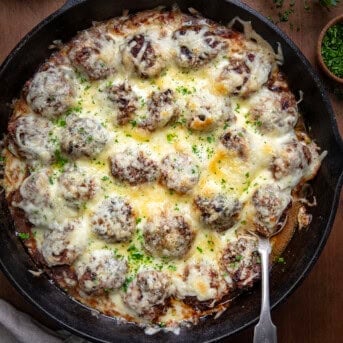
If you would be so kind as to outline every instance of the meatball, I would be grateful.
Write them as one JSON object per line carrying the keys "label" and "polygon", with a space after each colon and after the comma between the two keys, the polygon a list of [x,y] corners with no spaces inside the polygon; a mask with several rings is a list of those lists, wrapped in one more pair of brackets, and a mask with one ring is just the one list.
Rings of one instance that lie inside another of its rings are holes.
{"label": "meatball", "polygon": [[243,51],[230,54],[228,61],[221,70],[216,80],[221,85],[222,85],[229,95],[237,95],[245,97],[261,88],[267,82],[273,66],[273,57],[271,52],[267,51],[262,51],[252,50],[244,53]]}
{"label": "meatball", "polygon": [[190,302],[194,305],[201,308],[204,307],[213,307],[216,301],[218,301],[227,293],[228,289],[227,285],[220,273],[217,267],[208,261],[202,260],[200,262],[194,263],[194,262],[186,266],[184,270],[181,283],[177,283],[177,295],[179,298],[184,299],[188,303]]}
{"label": "meatball", "polygon": [[65,199],[71,206],[79,208],[82,203],[93,198],[96,194],[99,189],[99,184],[93,175],[86,175],[86,171],[73,168],[68,169],[70,170],[63,172],[59,178],[59,183],[62,194]]}
{"label": "meatball", "polygon": [[229,243],[222,256],[220,262],[224,272],[224,276],[230,287],[244,288],[245,287],[251,287],[256,279],[260,277],[261,270],[260,259],[257,246],[257,239],[251,236],[246,235],[240,237],[235,241]]}
{"label": "meatball", "polygon": [[149,98],[147,103],[148,109],[148,115],[145,117],[140,119],[137,126],[150,130],[148,131],[153,131],[159,127],[163,127],[169,123],[173,119],[177,117],[178,111],[177,107],[175,105],[174,93],[170,88],[162,92],[153,92]]}
{"label": "meatball", "polygon": [[279,222],[284,212],[291,201],[291,198],[287,190],[281,191],[278,185],[271,184],[267,184],[262,186],[254,192],[252,198],[252,202],[256,212],[255,219],[254,223],[257,231],[266,236],[270,236],[272,234],[278,229],[277,225]]}
{"label": "meatball", "polygon": [[[249,112],[251,120],[259,123],[258,129],[263,133],[272,133],[283,134],[288,132],[293,129],[298,119],[298,112],[296,100],[293,94],[288,89],[284,81],[280,81],[280,78],[267,87],[263,87],[260,91],[254,94],[249,100],[251,108]],[[279,84],[285,85],[283,87]]]}
{"label": "meatball", "polygon": [[176,42],[177,45],[176,60],[179,66],[187,68],[195,68],[203,65],[217,56],[219,52],[223,50],[227,47],[227,43],[212,30],[208,26],[202,25],[195,25],[191,26],[184,26],[177,30],[173,34],[173,38]]}
{"label": "meatball", "polygon": [[47,170],[44,169],[40,171],[32,173],[31,175],[24,180],[20,188],[20,195],[22,199],[19,203],[15,205],[23,209],[25,212],[29,221],[34,225],[39,226],[48,227],[52,224],[53,220],[53,213],[54,205],[52,197],[51,189],[49,181],[49,175]]}
{"label": "meatball", "polygon": [[192,96],[190,100],[188,101],[187,106],[189,113],[187,113],[187,125],[189,129],[197,131],[209,131],[220,125],[224,124],[226,122],[233,121],[235,117],[232,112],[230,104],[230,99],[226,97],[226,98],[219,99],[208,94],[203,94],[202,96],[196,95]]}
{"label": "meatball", "polygon": [[151,254],[155,256],[163,257],[180,258],[188,253],[195,237],[195,234],[188,223],[182,215],[173,215],[169,213],[164,212],[155,215],[152,219],[148,220],[143,229],[144,245],[145,249]]}
{"label": "meatball", "polygon": [[50,162],[54,159],[54,153],[56,149],[56,144],[55,140],[58,139],[58,134],[55,136],[52,123],[44,118],[33,115],[26,115],[28,116],[23,116],[10,123],[8,129],[11,139],[15,146],[16,150],[19,154],[21,156],[30,160],[40,160],[45,163]]}
{"label": "meatball", "polygon": [[94,214],[91,219],[92,229],[99,237],[111,242],[119,242],[128,241],[133,235],[135,228],[135,219],[133,210],[130,204],[123,198],[119,196],[112,196],[112,197],[104,200],[100,205]]}
{"label": "meatball", "polygon": [[167,155],[162,159],[161,166],[161,176],[160,180],[167,188],[175,191],[182,194],[186,193],[192,189],[197,183],[199,179],[199,175],[198,166],[194,162],[191,157],[185,154],[181,153],[172,153]]}
{"label": "meatball", "polygon": [[39,71],[28,84],[27,101],[33,110],[35,112],[51,119],[56,117],[67,110],[74,102],[75,91],[74,86],[73,72],[70,68],[61,66],[49,66],[47,69]]}
{"label": "meatball", "polygon": [[229,129],[223,134],[220,138],[221,143],[230,151],[232,151],[236,152],[238,156],[244,159],[248,158],[249,150],[249,144],[246,136],[247,134],[246,130],[243,127],[241,130]]}
{"label": "meatball", "polygon": [[68,54],[68,56],[74,66],[80,71],[88,76],[92,80],[104,79],[115,72],[116,51],[115,47],[116,45],[114,40],[104,32],[102,32],[100,27],[94,27],[90,30],[84,31],[75,38],[71,43],[71,48]]}
{"label": "meatball", "polygon": [[143,77],[153,77],[158,75],[165,66],[165,62],[161,56],[159,46],[148,37],[142,34],[139,34],[128,38],[126,42],[122,48],[122,61],[125,67],[129,69],[134,69]]}
{"label": "meatball", "polygon": [[172,293],[168,276],[161,272],[151,270],[147,270],[139,273],[129,286],[126,293],[123,297],[124,302],[134,311],[136,312],[138,316],[153,320],[157,318],[166,311],[168,301]]}
{"label": "meatball", "polygon": [[67,119],[66,127],[62,134],[62,141],[61,146],[64,152],[76,158],[83,156],[94,157],[100,153],[104,149],[108,142],[109,138],[109,133],[97,120],[90,118],[80,118],[75,115],[70,115]]}
{"label": "meatball", "polygon": [[51,267],[52,266],[63,265],[71,265],[75,261],[78,256],[80,256],[85,249],[87,245],[87,235],[83,232],[78,232],[83,224],[79,221],[71,221],[60,229],[49,230],[45,232],[43,242],[41,248],[41,252],[47,265]]}
{"label": "meatball", "polygon": [[197,208],[201,214],[201,220],[212,229],[216,230],[220,232],[225,231],[231,228],[238,220],[239,214],[242,206],[238,199],[220,194],[210,198],[198,196],[195,200],[195,204]]}
{"label": "meatball", "polygon": [[293,140],[283,145],[282,149],[277,156],[274,156],[271,164],[271,168],[273,175],[276,180],[280,180],[282,178],[296,173],[296,171],[300,169],[303,170],[310,164],[312,159],[311,152],[307,145],[301,143],[296,140]]}
{"label": "meatball", "polygon": [[89,294],[99,294],[112,289],[118,289],[123,285],[128,268],[127,261],[123,259],[116,258],[112,251],[107,249],[102,249],[100,250],[94,250],[79,262],[76,266],[76,272],[79,283],[79,287],[85,292]]}
{"label": "meatball", "polygon": [[158,178],[159,172],[158,166],[156,162],[148,157],[146,155],[143,151],[138,151],[127,148],[123,152],[119,152],[110,158],[111,170],[112,175],[122,181],[127,182],[132,185],[155,181]]}
{"label": "meatball", "polygon": [[108,97],[115,105],[118,111],[116,118],[116,120],[119,125],[123,125],[127,124],[138,107],[138,98],[132,88],[126,80],[124,83],[118,85],[114,85],[108,88]]}

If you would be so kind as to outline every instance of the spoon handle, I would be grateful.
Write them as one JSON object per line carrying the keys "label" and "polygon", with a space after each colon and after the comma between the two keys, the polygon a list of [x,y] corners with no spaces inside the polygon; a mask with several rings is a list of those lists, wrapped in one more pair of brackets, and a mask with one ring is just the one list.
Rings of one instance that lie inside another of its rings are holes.
{"label": "spoon handle", "polygon": [[258,250],[260,254],[261,258],[262,276],[262,302],[261,307],[260,318],[258,323],[255,327],[254,332],[254,343],[277,343],[277,331],[276,327],[272,322],[270,313],[269,290],[269,255],[271,251],[271,247],[268,239],[259,237],[259,243]]}

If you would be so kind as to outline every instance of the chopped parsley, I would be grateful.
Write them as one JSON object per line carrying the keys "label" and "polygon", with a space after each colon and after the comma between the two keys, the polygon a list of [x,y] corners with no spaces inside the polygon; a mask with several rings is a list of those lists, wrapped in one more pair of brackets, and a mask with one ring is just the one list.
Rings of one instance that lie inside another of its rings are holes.
{"label": "chopped parsley", "polygon": [[282,264],[286,264],[285,259],[283,257],[279,257],[277,260],[278,263]]}
{"label": "chopped parsley", "polygon": [[213,143],[215,140],[216,139],[212,136],[207,136],[206,139],[208,143]]}
{"label": "chopped parsley", "polygon": [[177,138],[177,134],[173,133],[168,133],[166,136],[168,143],[172,143],[174,140],[175,139]]}
{"label": "chopped parsley", "polygon": [[201,253],[203,253],[203,249],[198,246],[195,248]]}
{"label": "chopped parsley", "polygon": [[61,168],[65,167],[63,166],[68,163],[68,159],[67,159],[64,157],[59,149],[56,149],[54,153],[56,162],[55,163],[57,167]]}
{"label": "chopped parsley", "polygon": [[66,122],[65,118],[58,118],[55,122],[56,125],[60,127],[64,127],[66,126]]}
{"label": "chopped parsley", "polygon": [[127,276],[123,284],[122,288],[124,292],[127,292],[128,287],[131,282],[132,282],[133,278],[133,276],[129,276],[128,278]]}
{"label": "chopped parsley", "polygon": [[194,154],[198,154],[199,152],[197,145],[192,145],[192,151]]}
{"label": "chopped parsley", "polygon": [[176,271],[177,269],[175,265],[169,265],[168,264],[167,269],[172,271]]}
{"label": "chopped parsley", "polygon": [[284,0],[273,0],[273,2],[277,8],[281,8],[283,6]]}
{"label": "chopped parsley", "polygon": [[289,20],[289,16],[293,13],[294,13],[294,11],[291,7],[290,9],[286,10],[283,12],[279,12],[278,14],[280,22],[287,22]]}
{"label": "chopped parsley", "polygon": [[28,233],[23,233],[21,232],[17,234],[17,236],[24,240],[26,240],[30,238],[30,234]]}
{"label": "chopped parsley", "polygon": [[80,113],[82,111],[82,107],[80,102],[78,106],[71,107],[66,111],[65,115],[67,116],[75,112],[78,113]]}
{"label": "chopped parsley", "polygon": [[340,2],[340,0],[319,0],[320,5],[324,7],[328,8],[332,6],[337,6]]}
{"label": "chopped parsley", "polygon": [[338,77],[343,78],[343,23],[339,23],[334,25],[328,29],[324,36],[322,43],[321,50],[322,57],[325,64],[332,73]]}
{"label": "chopped parsley", "polygon": [[[177,88],[176,86],[176,91],[181,94],[183,95],[187,95],[192,94],[192,91],[186,87],[184,86],[178,86]],[[193,90],[195,90],[194,88]]]}

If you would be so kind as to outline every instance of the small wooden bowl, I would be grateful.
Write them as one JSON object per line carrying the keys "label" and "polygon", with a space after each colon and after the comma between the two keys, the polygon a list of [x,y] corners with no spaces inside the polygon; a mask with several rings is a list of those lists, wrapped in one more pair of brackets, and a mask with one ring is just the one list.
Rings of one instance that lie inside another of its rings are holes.
{"label": "small wooden bowl", "polygon": [[323,60],[321,52],[322,42],[325,34],[330,27],[338,23],[343,22],[343,14],[342,14],[338,16],[329,21],[326,25],[322,30],[319,36],[318,42],[317,45],[317,56],[320,66],[327,75],[332,79],[337,82],[341,84],[343,84],[343,78],[341,78],[332,73],[328,68]]}

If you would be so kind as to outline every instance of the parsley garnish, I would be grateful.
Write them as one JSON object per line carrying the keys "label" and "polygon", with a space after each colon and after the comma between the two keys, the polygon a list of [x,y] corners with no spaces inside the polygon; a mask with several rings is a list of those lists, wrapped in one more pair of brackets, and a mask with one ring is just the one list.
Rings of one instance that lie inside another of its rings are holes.
{"label": "parsley garnish", "polygon": [[337,76],[341,78],[343,77],[343,24],[339,23],[329,28],[324,36],[322,43],[321,52],[324,62],[330,71]]}
{"label": "parsley garnish", "polygon": [[58,148],[54,153],[57,167],[63,168],[66,163],[68,163],[68,159],[64,158],[60,150]]}
{"label": "parsley garnish", "polygon": [[17,236],[24,240],[26,240],[30,238],[30,234],[28,233],[23,233],[21,232],[17,234]]}

